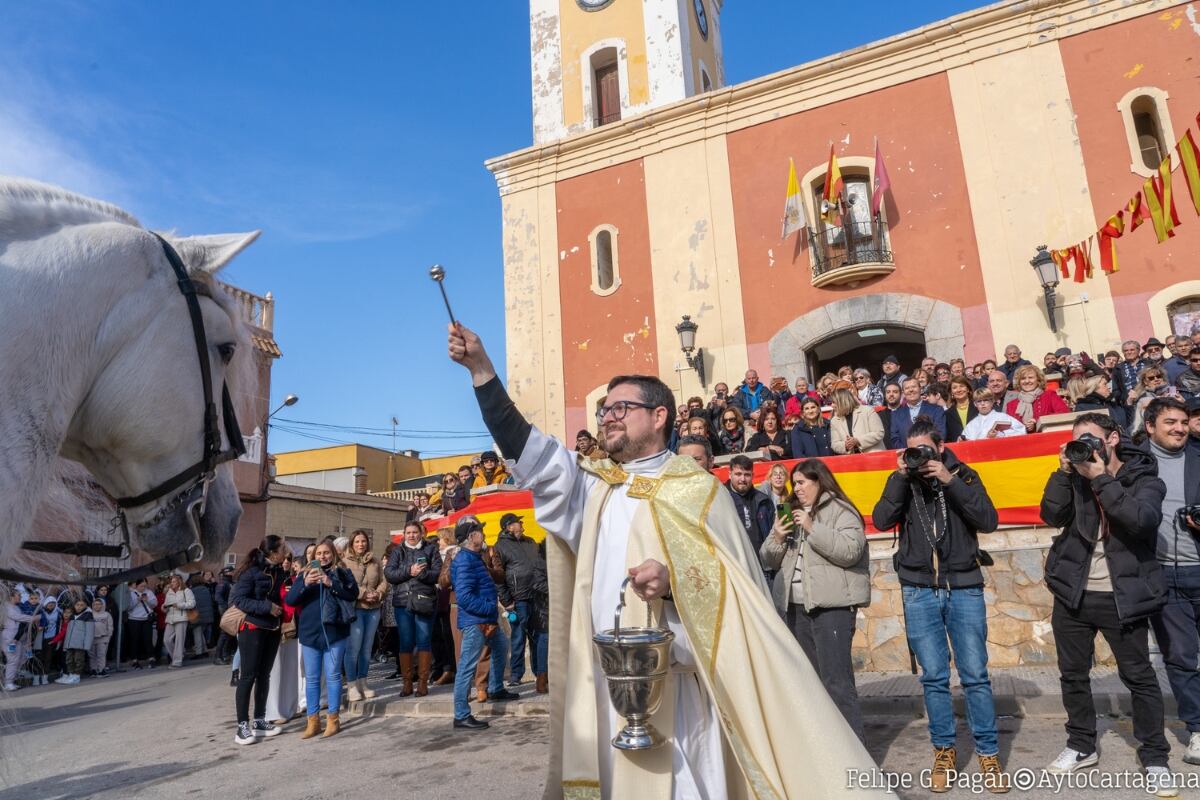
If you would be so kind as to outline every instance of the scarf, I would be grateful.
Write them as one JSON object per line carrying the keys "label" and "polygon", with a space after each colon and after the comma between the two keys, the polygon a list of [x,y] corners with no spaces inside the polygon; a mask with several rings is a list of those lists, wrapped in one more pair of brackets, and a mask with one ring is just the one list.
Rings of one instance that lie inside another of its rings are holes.
{"label": "scarf", "polygon": [[1027,425],[1035,421],[1033,413],[1033,404],[1043,393],[1044,389],[1038,388],[1031,392],[1019,391],[1017,395],[1018,402],[1015,415]]}
{"label": "scarf", "polygon": [[735,434],[733,434],[723,428],[717,435],[721,445],[727,453],[740,453],[744,451],[744,428],[737,428]]}

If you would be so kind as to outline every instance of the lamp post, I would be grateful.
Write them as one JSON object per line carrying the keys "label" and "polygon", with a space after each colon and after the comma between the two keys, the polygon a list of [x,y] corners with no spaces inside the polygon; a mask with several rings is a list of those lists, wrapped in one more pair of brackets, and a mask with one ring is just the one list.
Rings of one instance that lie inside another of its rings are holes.
{"label": "lamp post", "polygon": [[288,394],[280,405],[268,415],[267,420],[269,423],[269,420],[285,407],[289,407],[295,405],[299,400],[299,396],[292,394]]}
{"label": "lamp post", "polygon": [[1057,325],[1055,316],[1056,306],[1055,289],[1059,282],[1059,275],[1058,268],[1050,254],[1046,245],[1039,245],[1035,256],[1030,262],[1044,290],[1049,325],[1052,332],[1057,333]]}
{"label": "lamp post", "polygon": [[692,321],[689,315],[683,315],[682,321],[675,326],[680,339],[681,349],[689,366],[696,371],[701,386],[706,388],[706,378],[703,357],[703,350],[695,347],[695,341],[698,324]]}

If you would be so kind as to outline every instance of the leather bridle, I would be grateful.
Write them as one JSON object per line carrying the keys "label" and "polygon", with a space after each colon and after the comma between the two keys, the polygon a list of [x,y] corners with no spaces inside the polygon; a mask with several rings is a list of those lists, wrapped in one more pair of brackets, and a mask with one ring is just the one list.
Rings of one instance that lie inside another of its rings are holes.
{"label": "leather bridle", "polygon": [[156,524],[186,503],[186,517],[192,533],[192,542],[185,548],[138,567],[85,578],[59,578],[26,574],[0,568],[0,579],[76,585],[126,582],[173,569],[199,560],[205,555],[201,543],[201,521],[207,498],[208,487],[215,477],[217,467],[244,454],[245,448],[227,383],[223,383],[221,400],[225,435],[230,445],[223,450],[214,393],[206,332],[195,284],[175,249],[158,234],[152,234],[160,242],[163,252],[175,275],[177,285],[186,302],[198,357],[204,401],[203,432],[203,452],[199,461],[141,494],[116,500],[117,509],[112,530],[122,530],[122,544],[114,545],[95,542],[29,541],[22,543],[22,550],[76,556],[127,558],[131,552],[129,527],[125,510],[151,503],[179,490],[177,494],[148,520],[138,524],[139,530]]}

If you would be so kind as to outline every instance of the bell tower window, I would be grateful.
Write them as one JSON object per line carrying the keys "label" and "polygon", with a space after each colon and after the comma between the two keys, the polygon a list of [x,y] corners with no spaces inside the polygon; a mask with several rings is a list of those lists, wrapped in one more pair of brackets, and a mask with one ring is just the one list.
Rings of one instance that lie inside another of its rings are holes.
{"label": "bell tower window", "polygon": [[595,110],[594,121],[596,127],[621,120],[621,98],[620,75],[616,48],[610,47],[599,50],[592,55],[593,84],[594,90],[593,106]]}
{"label": "bell tower window", "polygon": [[1161,162],[1170,152],[1172,144],[1176,141],[1167,105],[1169,97],[1165,91],[1156,87],[1139,87],[1128,92],[1117,104],[1117,109],[1121,113],[1130,152],[1130,171],[1147,178],[1156,172]]}

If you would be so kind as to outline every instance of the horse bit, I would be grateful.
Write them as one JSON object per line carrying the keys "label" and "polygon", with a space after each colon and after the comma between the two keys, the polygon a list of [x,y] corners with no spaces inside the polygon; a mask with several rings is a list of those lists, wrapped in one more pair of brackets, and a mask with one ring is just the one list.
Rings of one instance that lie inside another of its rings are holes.
{"label": "horse bit", "polygon": [[186,302],[197,352],[205,404],[203,426],[203,455],[199,461],[138,496],[116,499],[117,511],[109,532],[121,529],[122,544],[114,545],[95,542],[28,541],[21,544],[24,550],[73,556],[128,558],[131,553],[129,524],[124,510],[150,503],[186,486],[148,520],[137,525],[140,530],[160,522],[186,503],[186,516],[192,535],[192,542],[185,549],[171,553],[142,566],[95,576],[62,579],[27,574],[0,568],[0,579],[76,585],[95,583],[124,583],[200,560],[205,555],[201,543],[201,520],[205,509],[209,485],[215,479],[217,467],[244,454],[245,448],[227,383],[222,386],[222,410],[225,432],[230,446],[223,450],[214,398],[206,332],[195,285],[177,252],[163,237],[151,232],[160,243],[165,256],[175,274],[177,285]]}

